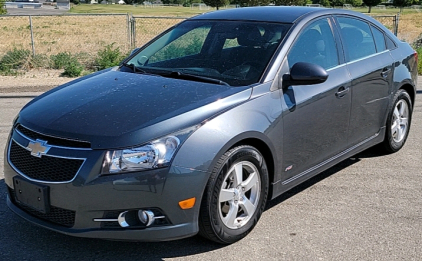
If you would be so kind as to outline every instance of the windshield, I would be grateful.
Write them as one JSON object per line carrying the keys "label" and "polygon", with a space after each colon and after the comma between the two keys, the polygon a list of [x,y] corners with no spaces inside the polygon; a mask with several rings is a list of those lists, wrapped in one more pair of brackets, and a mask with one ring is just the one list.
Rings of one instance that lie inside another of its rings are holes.
{"label": "windshield", "polygon": [[214,21],[193,20],[183,22],[154,41],[144,48],[124,65],[135,68],[134,72],[138,71],[171,77],[190,76],[200,76],[198,77],[190,77],[189,80],[199,80],[208,79],[208,82],[219,82],[233,86],[249,85],[258,82],[277,48],[290,26],[286,24],[259,22],[231,21]]}

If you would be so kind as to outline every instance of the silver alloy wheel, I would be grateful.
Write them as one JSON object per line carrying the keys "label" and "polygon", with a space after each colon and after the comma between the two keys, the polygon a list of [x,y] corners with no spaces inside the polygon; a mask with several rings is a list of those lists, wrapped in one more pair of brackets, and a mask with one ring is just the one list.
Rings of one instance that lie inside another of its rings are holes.
{"label": "silver alloy wheel", "polygon": [[259,203],[259,199],[261,191],[261,181],[259,172],[255,165],[247,161],[242,161],[233,165],[224,178],[222,186],[219,193],[219,210],[220,217],[225,226],[231,229],[238,229],[245,225],[248,222],[255,212]]}
{"label": "silver alloy wheel", "polygon": [[393,112],[391,128],[391,134],[393,139],[396,143],[400,142],[405,138],[407,131],[408,127],[409,111],[409,107],[406,101],[402,100],[399,100],[396,105]]}

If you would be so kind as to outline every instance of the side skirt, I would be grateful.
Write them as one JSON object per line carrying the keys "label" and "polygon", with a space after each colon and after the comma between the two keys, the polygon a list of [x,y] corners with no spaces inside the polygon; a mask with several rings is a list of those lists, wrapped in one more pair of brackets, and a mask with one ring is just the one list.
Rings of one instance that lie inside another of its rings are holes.
{"label": "side skirt", "polygon": [[301,173],[286,180],[281,180],[277,181],[272,184],[273,188],[273,194],[271,198],[272,199],[300,184],[320,173],[339,163],[344,160],[351,157],[356,154],[365,150],[383,141],[385,136],[385,126],[380,131],[374,135],[351,147],[328,159],[306,170]]}

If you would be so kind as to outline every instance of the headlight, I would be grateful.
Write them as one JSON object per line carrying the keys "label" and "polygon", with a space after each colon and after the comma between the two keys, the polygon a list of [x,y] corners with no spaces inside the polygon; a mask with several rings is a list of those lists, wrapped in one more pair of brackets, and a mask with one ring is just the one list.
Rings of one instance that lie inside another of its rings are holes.
{"label": "headlight", "polygon": [[180,144],[180,140],[174,136],[167,136],[167,137],[151,142],[142,146],[121,150],[107,151],[103,163],[101,174],[115,174],[125,172],[140,171],[168,166],[173,156]]}

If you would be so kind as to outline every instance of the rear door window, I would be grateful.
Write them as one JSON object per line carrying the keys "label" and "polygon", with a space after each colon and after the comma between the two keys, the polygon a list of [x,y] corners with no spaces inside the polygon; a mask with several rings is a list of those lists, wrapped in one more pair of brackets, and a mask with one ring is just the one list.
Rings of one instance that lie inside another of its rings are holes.
{"label": "rear door window", "polygon": [[384,33],[380,31],[380,30],[373,26],[371,26],[371,28],[374,38],[376,46],[377,52],[381,52],[385,50],[386,50],[386,45],[385,40]]}
{"label": "rear door window", "polygon": [[351,61],[356,60],[376,53],[375,42],[372,33],[368,24],[367,23],[357,19],[346,17],[338,17],[337,19],[339,23],[340,28],[340,32],[345,48],[346,60]]}

